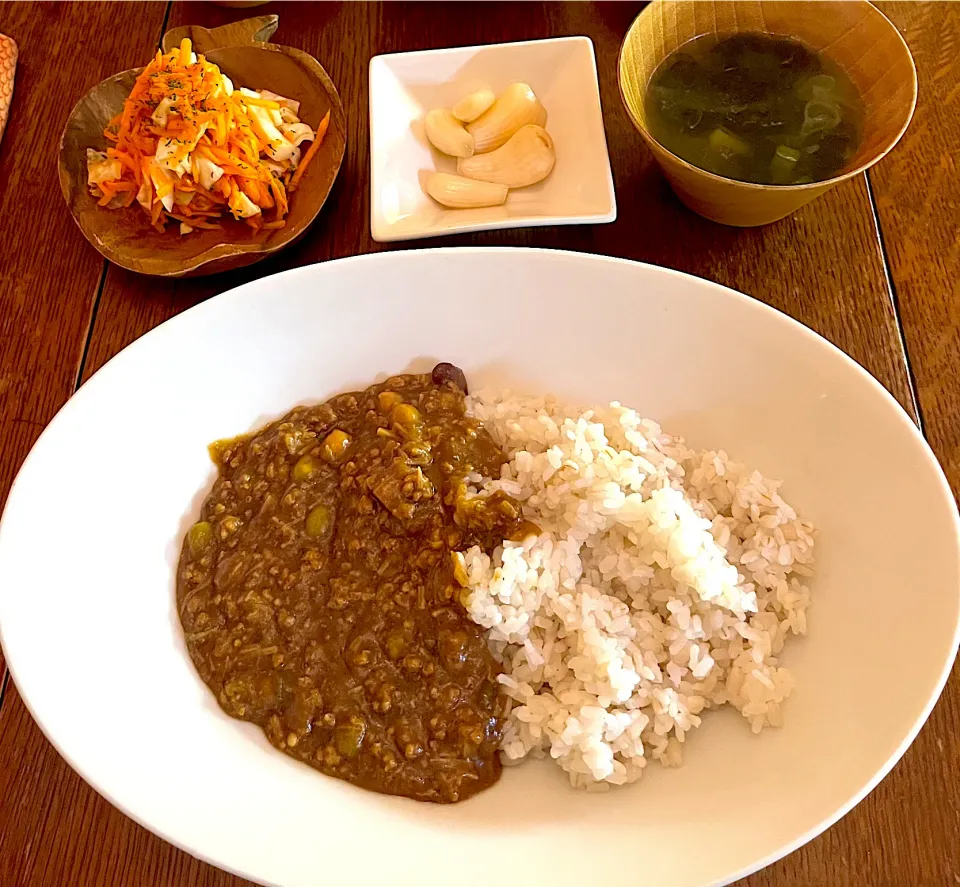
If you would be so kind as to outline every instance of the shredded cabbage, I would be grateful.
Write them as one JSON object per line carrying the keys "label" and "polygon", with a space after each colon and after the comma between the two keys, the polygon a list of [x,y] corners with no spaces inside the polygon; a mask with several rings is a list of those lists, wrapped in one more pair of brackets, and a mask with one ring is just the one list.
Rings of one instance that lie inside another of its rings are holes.
{"label": "shredded cabbage", "polygon": [[118,180],[122,173],[122,165],[119,160],[110,158],[104,153],[87,148],[87,157],[88,185],[97,187],[101,182]]}

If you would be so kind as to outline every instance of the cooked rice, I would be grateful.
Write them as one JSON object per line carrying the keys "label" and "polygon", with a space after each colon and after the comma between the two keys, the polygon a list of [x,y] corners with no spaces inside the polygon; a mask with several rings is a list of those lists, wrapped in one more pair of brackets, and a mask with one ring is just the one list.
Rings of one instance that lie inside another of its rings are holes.
{"label": "cooked rice", "polygon": [[805,633],[815,531],[778,495],[779,483],[730,460],[724,451],[694,451],[653,422],[616,403],[581,411],[551,397],[525,398],[482,391],[468,399],[470,408],[496,438],[509,458],[499,479],[472,478],[477,496],[501,489],[523,503],[524,515],[543,530],[522,543],[506,542],[489,557],[476,547],[462,554],[468,612],[488,633],[490,646],[505,672],[499,678],[511,703],[501,751],[507,763],[548,753],[578,786],[635,781],[649,757],[669,766],[679,765],[685,734],[700,725],[702,711],[729,703],[748,720],[754,732],[781,722],[781,705],[792,689],[792,677],[778,660],[787,635]]}

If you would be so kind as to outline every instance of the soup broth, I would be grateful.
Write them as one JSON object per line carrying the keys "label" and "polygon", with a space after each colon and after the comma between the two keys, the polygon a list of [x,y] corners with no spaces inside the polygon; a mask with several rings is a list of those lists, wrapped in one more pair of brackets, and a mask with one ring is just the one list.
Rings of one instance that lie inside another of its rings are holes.
{"label": "soup broth", "polygon": [[745,33],[728,36],[711,34],[696,38],[671,53],[656,69],[646,90],[645,103],[649,132],[666,149],[695,166],[721,176],[747,182],[781,185],[810,183],[830,178],[850,162],[860,143],[865,109],[851,78],[827,56],[815,53],[796,40],[757,33]]}

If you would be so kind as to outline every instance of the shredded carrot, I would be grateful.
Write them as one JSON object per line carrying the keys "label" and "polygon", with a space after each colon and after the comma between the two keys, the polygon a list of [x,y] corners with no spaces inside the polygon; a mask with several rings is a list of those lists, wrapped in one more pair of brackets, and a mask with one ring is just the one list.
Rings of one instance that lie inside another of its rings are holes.
{"label": "shredded carrot", "polygon": [[295,191],[304,172],[309,164],[316,154],[323,140],[329,125],[330,115],[329,109],[318,126],[314,140],[299,164],[291,179],[288,188],[291,192]]}
{"label": "shredded carrot", "polygon": [[242,167],[238,165],[229,164],[224,161],[218,162],[225,174],[241,179],[246,179],[255,178],[256,173],[248,167]]}
{"label": "shredded carrot", "polygon": [[244,104],[262,107],[275,110],[279,110],[281,106],[276,101],[259,98],[244,96]]}
{"label": "shredded carrot", "polygon": [[[102,206],[131,205],[140,196],[152,225],[161,232],[170,220],[182,221],[192,228],[219,227],[217,220],[231,214],[255,230],[283,228],[289,208],[288,194],[297,188],[306,166],[314,159],[329,125],[330,113],[323,118],[305,154],[295,150],[287,112],[280,123],[276,112],[289,105],[253,92],[246,96],[236,83],[232,89],[218,67],[194,51],[191,40],[185,39],[169,53],[158,52],[135,81],[121,111],[103,131],[109,161],[119,161],[120,175],[90,189]],[[175,211],[165,210],[157,188],[168,202],[172,190]],[[90,158],[90,169],[104,157]],[[250,216],[251,202],[258,211]]]}
{"label": "shredded carrot", "polygon": [[276,206],[276,202],[272,196],[268,184],[261,182],[256,183],[260,193],[260,199],[256,201],[261,208],[267,209],[271,209]]}
{"label": "shredded carrot", "polygon": [[240,187],[244,194],[254,202],[254,203],[259,204],[260,196],[256,181],[252,179],[243,178],[240,183]]}
{"label": "shredded carrot", "polygon": [[269,184],[271,192],[276,202],[279,218],[283,218],[286,214],[288,207],[283,187],[281,183],[275,178],[271,177]]}
{"label": "shredded carrot", "polygon": [[211,222],[191,216],[186,216],[185,214],[171,213],[170,217],[178,221],[187,224],[194,228],[207,230],[218,229],[221,227],[219,224]]}
{"label": "shredded carrot", "polygon": [[107,156],[120,160],[123,165],[133,173],[138,185],[140,180],[139,175],[139,166],[131,155],[125,152],[110,147],[107,152]]}

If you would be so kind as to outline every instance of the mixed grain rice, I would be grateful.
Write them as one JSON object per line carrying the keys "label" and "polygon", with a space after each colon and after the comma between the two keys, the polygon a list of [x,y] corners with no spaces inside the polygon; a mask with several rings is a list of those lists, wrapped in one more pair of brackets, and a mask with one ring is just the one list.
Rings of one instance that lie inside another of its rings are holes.
{"label": "mixed grain rice", "polygon": [[471,617],[488,630],[489,644],[504,670],[500,678],[510,705],[501,752],[508,763],[548,754],[566,771],[575,786],[636,781],[649,758],[673,767],[681,762],[681,744],[706,710],[729,704],[741,713],[755,732],[781,722],[781,705],[792,689],[792,676],[778,661],[788,635],[805,633],[815,531],[778,495],[779,484],[731,460],[724,451],[694,451],[653,422],[618,404],[583,410],[548,397],[525,398],[484,391],[469,398],[469,405],[509,456],[499,479],[471,478],[477,496],[501,489],[522,502],[525,516],[543,531],[521,543],[506,542],[489,557],[476,547],[461,555],[464,599]]}

